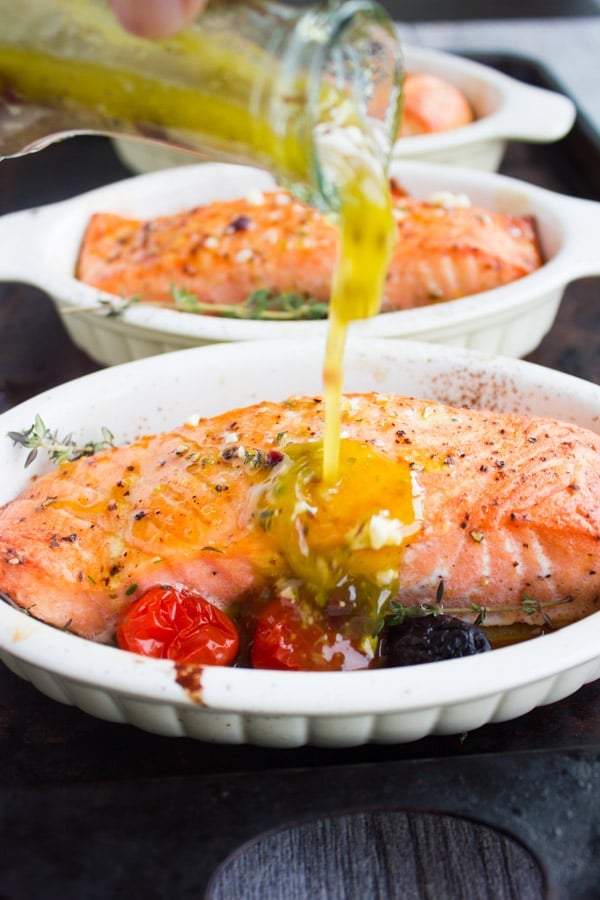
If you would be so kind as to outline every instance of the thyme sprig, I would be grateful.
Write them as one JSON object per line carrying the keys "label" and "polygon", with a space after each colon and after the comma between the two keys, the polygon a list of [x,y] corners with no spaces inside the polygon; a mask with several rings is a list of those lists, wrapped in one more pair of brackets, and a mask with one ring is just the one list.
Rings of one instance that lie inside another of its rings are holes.
{"label": "thyme sprig", "polygon": [[65,315],[80,313],[89,313],[106,317],[118,317],[127,309],[136,304],[140,303],[143,299],[141,295],[133,295],[129,297],[120,297],[116,296],[100,296],[96,298],[97,306],[93,307],[80,307],[76,306],[68,307],[61,307],[61,313]]}
{"label": "thyme sprig", "polygon": [[[392,599],[389,604],[390,612],[381,619],[379,630],[385,626],[393,626],[402,624],[406,618],[415,617],[445,615],[460,617],[475,613],[474,625],[479,626],[484,623],[490,610],[487,606],[471,602],[463,606],[447,607],[443,605],[444,582],[440,581],[434,603],[426,603],[410,606],[403,606],[399,599]],[[547,626],[553,629],[553,623],[546,609],[570,603],[573,598],[569,596],[557,600],[542,602],[524,594],[519,604],[502,608],[502,612],[522,612],[527,616],[533,616],[539,613]]]}
{"label": "thyme sprig", "polygon": [[14,443],[30,451],[25,461],[25,467],[31,465],[36,458],[40,450],[45,451],[50,460],[58,464],[69,461],[73,461],[85,456],[91,456],[101,450],[113,447],[114,436],[108,428],[102,426],[101,430],[102,438],[97,441],[88,441],[84,443],[78,443],[71,434],[59,439],[57,432],[48,428],[39,413],[30,427],[21,432],[12,431],[8,432],[8,436]]}
{"label": "thyme sprig", "polygon": [[278,293],[265,288],[252,292],[243,304],[216,304],[200,301],[196,295],[188,291],[186,287],[172,284],[171,289],[175,308],[180,311],[196,314],[208,314],[226,318],[276,320],[280,321],[302,319],[325,319],[328,313],[328,304],[299,292],[294,291]]}
{"label": "thyme sprig", "polygon": [[[209,315],[222,318],[272,320],[278,321],[326,319],[328,314],[328,304],[301,292],[292,291],[279,293],[268,289],[260,289],[251,293],[242,304],[219,304],[203,302],[184,285],[180,286],[174,283],[170,285],[174,308],[178,311],[199,315]],[[97,307],[62,307],[60,312],[66,315],[89,313],[106,317],[117,317],[135,304],[144,302],[143,296],[120,297],[116,296],[97,297]],[[165,305],[152,302],[154,306]]]}

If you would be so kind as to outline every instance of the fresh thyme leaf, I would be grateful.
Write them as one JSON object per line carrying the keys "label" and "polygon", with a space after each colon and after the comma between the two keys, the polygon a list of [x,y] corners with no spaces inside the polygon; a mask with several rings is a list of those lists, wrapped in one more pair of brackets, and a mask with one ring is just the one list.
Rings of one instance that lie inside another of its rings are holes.
{"label": "fresh thyme leaf", "polygon": [[486,607],[478,607],[477,610],[477,614],[473,624],[477,626],[481,626],[484,622],[486,617],[487,611]]}
{"label": "fresh thyme leaf", "polygon": [[207,314],[226,318],[278,320],[313,319],[325,319],[328,313],[328,304],[311,297],[301,292],[292,291],[279,293],[266,289],[260,289],[252,292],[243,304],[216,304],[200,301],[197,296],[189,291],[185,285],[179,286],[173,283],[170,288],[175,308],[181,311],[196,314]]}
{"label": "fresh thyme leaf", "polygon": [[274,514],[274,510],[261,510],[258,515],[258,521],[259,525],[264,531],[268,531],[271,527]]}
{"label": "fresh thyme leaf", "polygon": [[437,588],[435,602],[438,606],[442,604],[443,597],[444,591],[444,583],[443,579],[441,579]]}
{"label": "fresh thyme leaf", "polygon": [[114,438],[109,429],[102,425],[101,430],[101,439],[97,441],[88,441],[84,443],[78,443],[71,434],[59,439],[57,432],[48,428],[39,414],[36,414],[33,425],[21,432],[8,432],[8,436],[15,445],[21,446],[30,451],[25,461],[26,468],[36,459],[39,450],[45,451],[49,458],[57,464],[78,459],[84,456],[90,456],[101,450],[114,446],[113,442]]}
{"label": "fresh thyme leaf", "polygon": [[407,617],[419,617],[427,615],[435,616],[440,614],[442,611],[441,605],[421,604],[410,606],[404,606],[396,599],[390,601],[390,613],[383,618],[383,625],[393,626],[402,624]]}
{"label": "fresh thyme leaf", "polygon": [[[460,607],[444,607],[442,600],[444,588],[442,580],[437,588],[435,604],[426,603],[410,606],[403,606],[399,599],[394,598],[388,603],[389,611],[379,622],[374,633],[376,636],[385,627],[391,627],[401,625],[407,617],[436,616],[442,614],[459,617],[475,613],[474,625],[479,626],[483,625],[489,612],[489,607],[473,603]],[[528,616],[540,614],[547,627],[554,628],[547,608],[563,605],[573,601],[571,596],[544,603],[524,594],[519,605],[503,607],[502,611],[522,612]]]}

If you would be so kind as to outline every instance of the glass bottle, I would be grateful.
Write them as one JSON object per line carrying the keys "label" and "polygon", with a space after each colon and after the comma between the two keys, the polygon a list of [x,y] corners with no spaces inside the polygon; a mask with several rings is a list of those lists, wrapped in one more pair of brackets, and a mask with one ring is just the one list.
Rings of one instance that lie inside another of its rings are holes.
{"label": "glass bottle", "polygon": [[385,167],[397,129],[402,71],[400,51],[394,26],[385,11],[371,0],[356,0],[299,9],[263,0],[213,0],[190,28],[171,38],[153,41],[130,35],[119,26],[104,0],[0,0],[2,28],[0,36],[0,157],[25,154],[71,134],[94,133],[147,139],[193,151],[205,158],[253,164],[268,169],[290,187],[328,208],[337,208],[340,170],[351,155],[364,152]]}

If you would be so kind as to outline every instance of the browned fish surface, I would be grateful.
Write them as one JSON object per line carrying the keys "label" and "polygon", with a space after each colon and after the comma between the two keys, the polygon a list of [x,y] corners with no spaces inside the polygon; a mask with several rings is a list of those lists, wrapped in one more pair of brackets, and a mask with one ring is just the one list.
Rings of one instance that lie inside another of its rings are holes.
{"label": "browned fish surface", "polygon": [[[77,278],[105,292],[127,298],[136,296],[145,301],[174,304],[174,287],[191,295],[210,312],[218,315],[222,307],[241,306],[259,290],[274,295],[296,293],[326,304],[338,251],[338,229],[318,211],[299,202],[283,191],[254,193],[238,200],[217,202],[173,215],[142,222],[99,211],[91,218],[83,240],[76,271]],[[382,301],[382,311],[406,309],[459,298],[504,285],[533,272],[543,264],[532,217],[499,214],[455,202],[457,198],[442,196],[424,202],[409,198],[396,189],[394,200],[397,237]]]}
{"label": "browned fish surface", "polygon": [[[403,604],[431,602],[442,580],[449,607],[485,604],[497,622],[532,621],[521,608],[525,596],[535,604],[559,603],[550,611],[553,623],[566,623],[600,608],[600,437],[576,426],[535,418],[461,409],[388,395],[368,394],[345,397],[342,428],[348,450],[342,487],[334,491],[323,522],[305,501],[293,500],[286,465],[300,443],[314,448],[322,433],[323,410],[320,398],[298,398],[236,410],[70,463],[39,477],[0,513],[0,589],[17,604],[43,620],[91,638],[111,641],[121,612],[145,589],[163,583],[193,588],[222,609],[239,608],[241,599],[284,578],[314,571],[338,555],[346,570],[381,584],[393,583]],[[391,533],[400,509],[408,510],[401,542]],[[265,505],[266,487],[282,508]],[[361,453],[367,461],[363,470],[351,468]],[[284,514],[286,503],[295,507],[293,520]]]}

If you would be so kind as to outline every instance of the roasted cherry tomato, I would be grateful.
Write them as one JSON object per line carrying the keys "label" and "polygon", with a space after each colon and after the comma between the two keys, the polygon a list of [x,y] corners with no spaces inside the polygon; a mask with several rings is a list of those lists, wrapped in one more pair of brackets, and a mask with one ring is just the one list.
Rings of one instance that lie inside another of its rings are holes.
{"label": "roasted cherry tomato", "polygon": [[148,590],[128,607],[121,617],[117,633],[118,644],[120,648],[143,655],[158,658],[167,658],[180,662],[214,665],[230,665],[236,658],[239,646],[239,637],[235,626],[229,617],[199,595],[188,589],[157,585]]}
{"label": "roasted cherry tomato", "polygon": [[315,610],[304,609],[287,598],[279,597],[263,609],[258,618],[251,649],[251,664],[253,668],[295,670],[349,670],[369,667],[369,657],[354,646],[353,642],[328,626],[324,618]]}

